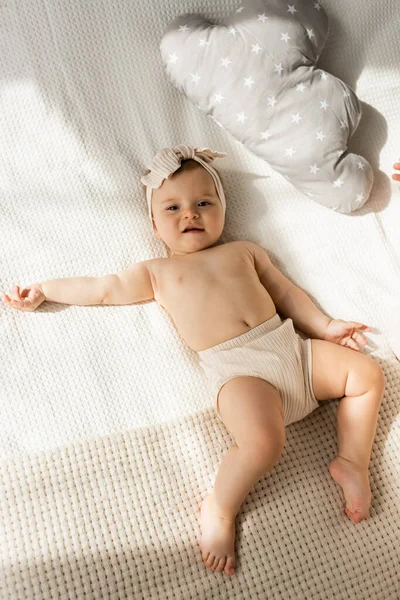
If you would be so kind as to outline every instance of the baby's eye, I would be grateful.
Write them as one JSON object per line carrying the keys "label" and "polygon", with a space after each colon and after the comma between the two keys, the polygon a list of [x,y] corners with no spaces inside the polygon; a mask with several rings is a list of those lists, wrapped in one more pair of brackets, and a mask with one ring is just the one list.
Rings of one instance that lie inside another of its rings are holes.
{"label": "baby's eye", "polygon": [[[176,205],[172,205],[165,210],[170,211],[170,209],[176,208],[178,206]],[[210,204],[210,202],[206,201],[202,201],[198,203],[201,204],[205,204],[203,203]],[[170,212],[174,212],[176,211],[172,211]]]}

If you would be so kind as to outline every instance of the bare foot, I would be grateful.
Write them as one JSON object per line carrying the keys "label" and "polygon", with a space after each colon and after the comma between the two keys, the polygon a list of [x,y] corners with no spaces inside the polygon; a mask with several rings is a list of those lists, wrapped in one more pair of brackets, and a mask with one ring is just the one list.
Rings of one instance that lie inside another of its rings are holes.
{"label": "bare foot", "polygon": [[223,517],[215,502],[213,495],[209,494],[204,499],[201,506],[201,526],[202,534],[200,546],[202,553],[202,558],[206,566],[210,569],[218,573],[224,572],[229,575],[233,575],[236,565],[234,551],[235,527],[235,520],[227,519]]}
{"label": "bare foot", "polygon": [[371,502],[371,492],[369,483],[368,470],[360,467],[348,460],[338,456],[329,465],[329,471],[333,479],[342,487],[346,502],[345,512],[355,524],[369,517],[369,509]]}

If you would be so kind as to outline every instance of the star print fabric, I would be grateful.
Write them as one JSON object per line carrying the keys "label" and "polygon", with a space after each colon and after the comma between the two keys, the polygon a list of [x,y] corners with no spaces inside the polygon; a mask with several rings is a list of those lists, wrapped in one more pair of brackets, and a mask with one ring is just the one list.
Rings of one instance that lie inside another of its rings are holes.
{"label": "star print fabric", "polygon": [[359,124],[362,113],[361,104],[352,89],[338,78],[318,68],[315,64],[325,45],[329,30],[328,16],[320,3],[313,0],[298,0],[292,4],[278,0],[246,0],[240,4],[234,14],[222,24],[212,24],[199,15],[187,14],[179,17],[170,24],[161,41],[160,49],[167,73],[173,84],[221,127],[225,129],[250,150],[263,159],[302,193],[321,205],[342,213],[350,213],[363,206],[368,199],[373,183],[373,170],[365,158],[348,152],[348,142]]}

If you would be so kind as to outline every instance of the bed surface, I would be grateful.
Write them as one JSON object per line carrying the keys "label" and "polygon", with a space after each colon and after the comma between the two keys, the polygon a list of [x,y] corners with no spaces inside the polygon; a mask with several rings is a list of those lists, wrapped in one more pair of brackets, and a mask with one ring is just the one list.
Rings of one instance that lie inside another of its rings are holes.
{"label": "bed surface", "polygon": [[400,364],[388,345],[388,323],[400,299],[400,184],[391,181],[392,164],[400,158],[398,3],[324,1],[332,27],[318,65],[354,88],[363,108],[362,120],[348,147],[368,160],[376,176],[371,196],[363,208],[350,215],[337,214],[305,197],[188,101],[167,81],[158,46],[167,23],[183,12],[202,12],[212,20],[223,19],[241,5],[232,1],[104,2],[10,2],[0,5],[0,228],[0,290],[57,277],[98,276],[124,269],[134,262],[167,255],[150,228],[140,177],[157,148],[183,143],[228,152],[219,166],[228,202],[224,240],[249,239],[264,247],[277,267],[307,292],[327,315],[372,325],[367,351],[383,366],[387,383],[369,470],[373,499],[371,518],[355,526],[342,511],[343,497],[326,469],[336,452],[336,400],[326,403],[304,420],[288,427],[285,451],[277,466],[252,489],[238,518],[237,541],[238,570],[232,579],[206,570],[199,551],[199,506],[232,439],[218,419],[196,356],[179,337],[168,314],[154,302],[131,306],[70,306],[47,302],[34,313],[15,312],[0,303],[0,598],[181,598],[362,599],[396,600],[399,588]]}

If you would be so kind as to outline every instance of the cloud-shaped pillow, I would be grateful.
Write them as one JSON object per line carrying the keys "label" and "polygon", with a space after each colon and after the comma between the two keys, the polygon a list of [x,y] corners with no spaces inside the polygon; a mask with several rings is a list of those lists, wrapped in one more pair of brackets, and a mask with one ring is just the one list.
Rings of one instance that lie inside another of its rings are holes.
{"label": "cloud-shaped pillow", "polygon": [[273,169],[285,176],[296,188],[320,204],[342,213],[350,213],[363,205],[368,199],[373,184],[373,173],[370,165],[363,157],[347,153],[347,142],[356,129],[361,118],[361,105],[351,88],[337,78],[316,67],[316,62],[325,44],[328,33],[328,17],[321,5],[313,0],[290,0],[293,4],[277,0],[243,0],[242,4],[223,25],[212,24],[197,14],[186,14],[173,21],[163,37],[160,46],[167,72],[173,83],[194,103],[253,152],[267,161]]}

